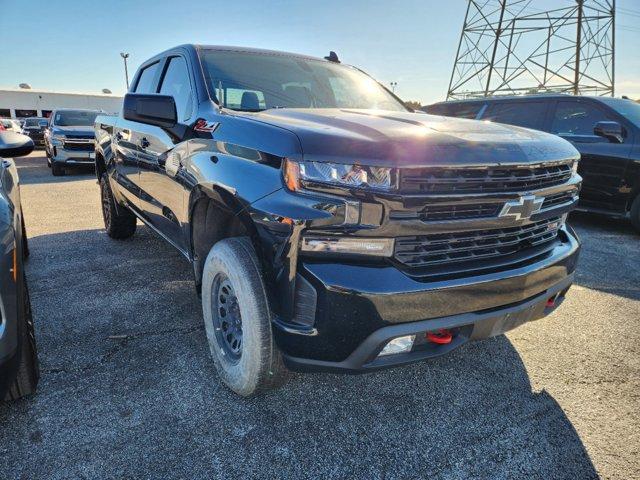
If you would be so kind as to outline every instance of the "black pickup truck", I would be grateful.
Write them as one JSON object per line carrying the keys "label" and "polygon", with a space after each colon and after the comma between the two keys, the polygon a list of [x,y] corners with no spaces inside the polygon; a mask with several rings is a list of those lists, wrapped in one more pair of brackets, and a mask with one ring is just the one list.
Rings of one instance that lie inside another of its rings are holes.
{"label": "black pickup truck", "polygon": [[556,136],[516,127],[411,113],[396,96],[356,68],[341,64],[334,53],[322,59],[280,52],[241,48],[185,45],[168,50],[143,63],[135,75],[120,117],[100,116],[96,119],[96,172],[100,183],[105,227],[110,237],[121,239],[133,236],[138,218],[179,250],[193,266],[211,353],[221,378],[234,391],[245,397],[282,383],[288,370],[362,372],[422,360],[449,352],[468,341],[490,337],[547,314],[560,304],[573,281],[580,245],[574,233],[564,220],[577,203],[581,179],[576,173],[579,155],[570,143]]}

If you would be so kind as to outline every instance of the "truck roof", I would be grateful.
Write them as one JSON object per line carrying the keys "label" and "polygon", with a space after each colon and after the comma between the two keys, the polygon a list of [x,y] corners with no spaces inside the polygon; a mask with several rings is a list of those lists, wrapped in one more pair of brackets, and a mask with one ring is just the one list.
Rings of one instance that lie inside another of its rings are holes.
{"label": "truck roof", "polygon": [[160,56],[163,53],[168,52],[177,48],[183,48],[196,51],[203,50],[207,50],[230,51],[250,53],[269,55],[274,55],[301,58],[325,62],[328,62],[324,58],[307,55],[296,53],[250,47],[222,45],[187,44],[182,44],[167,50],[156,56]]}

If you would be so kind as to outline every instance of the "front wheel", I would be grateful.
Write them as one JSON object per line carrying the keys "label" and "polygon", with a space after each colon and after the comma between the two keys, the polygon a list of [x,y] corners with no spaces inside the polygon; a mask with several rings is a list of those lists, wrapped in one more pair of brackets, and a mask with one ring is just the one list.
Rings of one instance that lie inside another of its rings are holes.
{"label": "front wheel", "polygon": [[250,241],[245,237],[225,239],[215,244],[208,255],[204,267],[202,283],[202,307],[208,342],[215,366],[223,382],[235,393],[247,397],[275,388],[286,381],[287,373],[272,334],[269,304],[256,253]]}
{"label": "front wheel", "polygon": [[116,205],[108,180],[107,175],[103,174],[100,179],[101,199],[103,219],[106,232],[111,238],[118,239],[125,239],[130,237],[134,234],[136,229],[137,219],[135,215],[125,207]]}

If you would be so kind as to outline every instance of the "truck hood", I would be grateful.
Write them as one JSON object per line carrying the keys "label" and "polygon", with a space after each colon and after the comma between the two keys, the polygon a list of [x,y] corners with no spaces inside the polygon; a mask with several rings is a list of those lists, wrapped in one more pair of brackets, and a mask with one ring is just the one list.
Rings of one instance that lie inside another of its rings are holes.
{"label": "truck hood", "polygon": [[76,135],[94,135],[94,130],[93,126],[54,126],[53,133],[57,135],[69,135],[67,134]]}
{"label": "truck hood", "polygon": [[252,119],[286,129],[296,134],[300,141],[305,160],[345,163],[356,161],[362,164],[381,166],[409,167],[448,165],[520,164],[580,157],[576,149],[568,142],[554,135],[527,129],[488,122],[405,112],[341,109],[272,109],[250,115]]}

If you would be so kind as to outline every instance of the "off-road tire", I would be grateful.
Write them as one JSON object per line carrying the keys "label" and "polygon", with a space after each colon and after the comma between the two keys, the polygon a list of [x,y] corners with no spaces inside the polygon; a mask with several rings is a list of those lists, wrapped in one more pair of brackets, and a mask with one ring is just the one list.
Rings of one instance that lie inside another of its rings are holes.
{"label": "off-road tire", "polygon": [[137,221],[136,216],[129,210],[125,207],[116,205],[106,174],[100,177],[101,201],[102,211],[105,229],[109,237],[116,239],[125,239],[129,238],[135,233]]}
{"label": "off-road tire", "polygon": [[19,342],[18,352],[19,358],[18,371],[15,379],[8,391],[4,400],[7,401],[12,401],[35,393],[40,375],[34,327],[29,294],[25,276],[23,274],[23,295],[22,316],[19,320],[18,328]]}
{"label": "off-road tire", "polygon": [[61,166],[55,162],[52,162],[51,169],[52,175],[55,176],[64,176],[66,172],[65,171],[64,167]]}
{"label": "off-road tire", "polygon": [[[271,313],[259,262],[251,242],[245,236],[221,240],[212,247],[204,264],[202,284],[202,306],[207,337],[214,363],[220,377],[226,386],[239,395],[245,397],[254,396],[282,385],[287,380],[287,371],[282,361],[282,356],[275,343],[271,328]],[[241,316],[242,330],[242,348],[239,358],[234,360],[226,353],[216,332],[214,315],[219,315],[214,309],[213,301],[216,296],[214,290],[220,278],[226,278],[233,288]]]}
{"label": "off-road tire", "polygon": [[632,204],[630,211],[630,220],[632,225],[639,234],[640,232],[640,194],[638,194]]}

